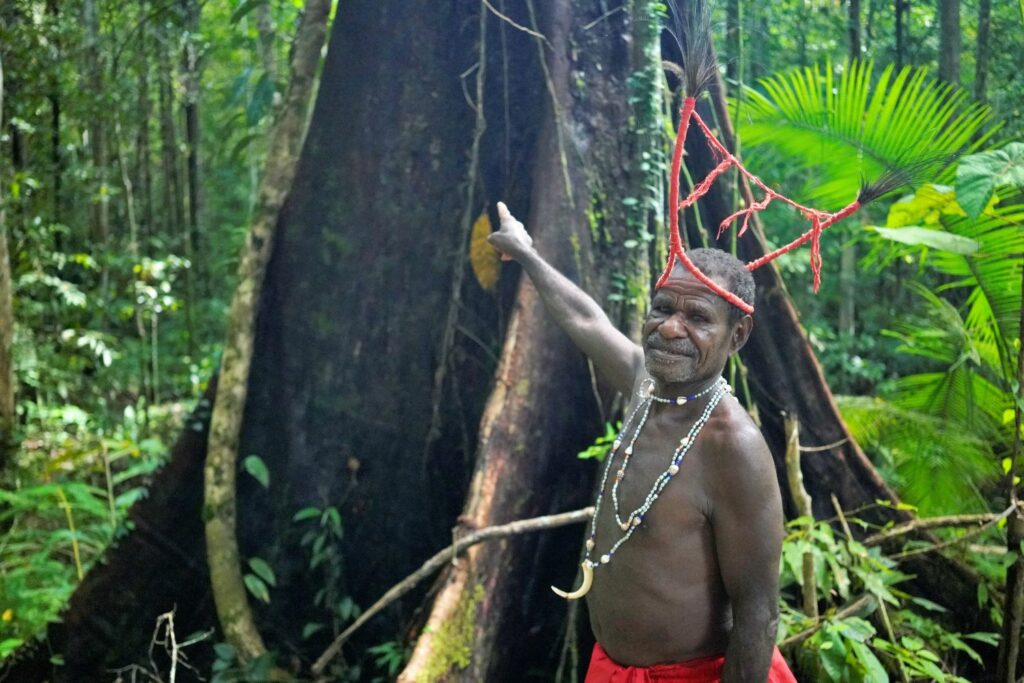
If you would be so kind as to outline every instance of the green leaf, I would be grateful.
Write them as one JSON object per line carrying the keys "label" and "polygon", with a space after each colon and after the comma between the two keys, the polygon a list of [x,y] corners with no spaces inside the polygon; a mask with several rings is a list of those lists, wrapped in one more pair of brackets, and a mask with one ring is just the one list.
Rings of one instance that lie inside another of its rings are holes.
{"label": "green leaf", "polygon": [[315,507],[306,507],[297,512],[291,520],[297,522],[318,517],[321,513],[320,509]]}
{"label": "green leaf", "polygon": [[903,646],[912,651],[917,651],[922,649],[924,645],[923,641],[918,638],[911,636],[901,636],[901,642]]}
{"label": "green leaf", "polygon": [[245,574],[243,579],[247,588],[253,596],[265,603],[270,603],[269,591],[266,584],[259,578],[252,574]]}
{"label": "green leaf", "polygon": [[213,646],[216,655],[219,659],[232,661],[235,658],[236,654],[235,648],[229,643],[217,643]]}
{"label": "green leaf", "polygon": [[956,180],[956,192],[958,201],[971,218],[977,218],[986,207],[996,188],[1003,185],[1024,189],[1024,143],[1013,142],[998,150],[992,150],[970,155],[961,159],[957,169]]}
{"label": "green leaf", "polygon": [[910,596],[910,600],[914,603],[928,610],[942,613],[948,611],[944,606],[922,597]]}
{"label": "green leaf", "polygon": [[19,648],[23,642],[23,639],[13,638],[6,638],[0,642],[0,659],[4,658]]}
{"label": "green leaf", "polygon": [[249,558],[249,565],[252,570],[258,577],[271,586],[276,586],[276,577],[270,565],[264,560],[258,557]]}
{"label": "green leaf", "polygon": [[948,186],[929,183],[919,188],[914,194],[903,197],[892,204],[887,215],[886,226],[891,228],[916,225],[939,226],[944,215],[966,216],[964,212],[957,202],[954,189]]}
{"label": "green leaf", "polygon": [[269,488],[269,472],[263,460],[258,455],[248,455],[243,462],[243,466],[247,472],[251,475],[265,488]]}
{"label": "green leaf", "polygon": [[863,668],[865,674],[863,680],[869,683],[888,683],[889,677],[882,664],[868,646],[862,643],[854,641],[850,643],[851,649],[857,660]]}
{"label": "green leaf", "polygon": [[242,0],[242,1],[232,14],[229,21],[233,24],[238,23],[241,19],[258,7],[258,6],[265,3],[269,0]]}
{"label": "green leaf", "polygon": [[361,612],[360,608],[354,602],[350,597],[347,596],[341,600],[338,606],[338,616],[344,621],[348,621],[349,619],[358,617]]}
{"label": "green leaf", "polygon": [[307,639],[316,633],[325,628],[325,624],[321,623],[308,623],[304,625],[302,633],[302,637],[304,640]]}
{"label": "green leaf", "polygon": [[854,61],[838,67],[832,64],[793,70],[758,80],[760,89],[745,90],[741,105],[736,98],[729,101],[745,151],[767,148],[804,168],[813,169],[806,191],[794,199],[818,201],[838,209],[856,196],[863,178],[876,179],[887,169],[912,168],[915,162],[926,161],[965,149],[978,149],[991,134],[983,131],[990,118],[990,108],[969,101],[967,94],[935,79],[924,69],[887,67],[876,77],[872,62]]}
{"label": "green leaf", "polygon": [[869,229],[888,239],[908,245],[929,247],[949,252],[965,255],[977,252],[981,246],[977,241],[938,229],[932,229],[913,226],[898,228],[886,228],[872,225]]}
{"label": "green leaf", "polygon": [[843,627],[843,635],[848,639],[859,642],[865,642],[870,638],[875,635],[876,629],[867,621],[858,617],[851,617],[839,622]]}

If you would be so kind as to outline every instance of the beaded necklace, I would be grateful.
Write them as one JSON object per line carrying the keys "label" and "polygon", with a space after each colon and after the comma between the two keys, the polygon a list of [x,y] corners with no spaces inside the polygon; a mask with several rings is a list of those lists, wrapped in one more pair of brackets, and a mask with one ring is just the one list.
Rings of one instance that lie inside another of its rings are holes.
{"label": "beaded necklace", "polygon": [[[722,377],[710,386],[696,394],[671,398],[657,397],[653,391],[653,381],[648,382],[640,395],[642,400],[633,410],[616,439],[609,454],[597,497],[589,535],[585,544],[585,557],[581,565],[583,572],[583,582],[580,588],[572,592],[566,592],[552,586],[552,590],[561,597],[569,599],[578,599],[588,592],[592,584],[594,569],[610,562],[618,548],[632,536],[651,507],[671,480],[679,471],[683,458],[690,449],[715,408],[724,396],[732,389]],[[621,515],[617,488],[623,479],[636,442],[649,414],[651,406],[654,402],[682,405],[710,393],[711,397],[701,414],[677,446],[666,470],[656,478],[650,490],[638,508],[631,512],[623,519]],[[612,488],[612,496],[615,520],[624,533],[597,561],[590,559],[596,547],[596,526],[600,512],[605,489],[616,453],[623,443],[637,414],[641,416],[623,453],[623,462],[616,474],[616,478]]]}

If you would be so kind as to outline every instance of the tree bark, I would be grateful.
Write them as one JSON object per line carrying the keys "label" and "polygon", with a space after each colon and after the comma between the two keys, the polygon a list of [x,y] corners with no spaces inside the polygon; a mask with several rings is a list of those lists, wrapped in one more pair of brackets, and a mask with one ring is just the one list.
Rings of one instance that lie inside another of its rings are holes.
{"label": "tree bark", "polygon": [[[1014,554],[1015,560],[1007,570],[1002,636],[998,654],[996,680],[1000,683],[1011,683],[1017,680],[1017,675],[1021,641],[1021,630],[1024,625],[1024,560],[1020,551],[1024,542],[1024,515],[1018,507],[1009,521],[1007,532],[1007,552]],[[1016,383],[1014,407],[1014,434],[1010,459],[1010,467],[1007,475],[1008,495],[1011,505],[1019,505],[1019,494],[1020,488],[1015,479],[1019,470],[1022,453],[1022,400],[1024,396],[1024,345],[1018,350],[1016,370]],[[1018,327],[1019,339],[1024,339],[1024,301],[1022,304]],[[1024,19],[1024,6],[1021,7],[1022,19]]]}
{"label": "tree bark", "polygon": [[992,5],[991,0],[979,0],[977,27],[977,40],[975,48],[975,65],[974,98],[978,101],[987,102],[987,83],[991,53],[991,13]]}
{"label": "tree bark", "polygon": [[[615,144],[597,133],[601,130],[630,130],[630,113],[620,89],[630,74],[658,65],[657,35],[644,34],[651,9],[648,3],[635,2],[631,15],[621,15],[607,31],[637,39],[631,60],[616,61],[616,47],[582,29],[601,11],[595,4],[561,1],[545,4],[539,29],[551,47],[542,54],[551,61],[545,71],[553,97],[546,108],[531,175],[533,183],[528,220],[538,250],[565,273],[578,280],[600,301],[604,300],[614,263],[602,248],[602,232],[622,243],[621,222],[614,220],[614,190],[628,197],[646,197],[650,190],[643,174],[616,184]],[[520,283],[493,388],[480,423],[474,475],[460,521],[468,530],[550,510],[560,500],[588,494],[594,472],[587,468],[579,475],[580,463],[571,460],[574,449],[565,439],[588,401],[587,375],[565,375],[564,368],[580,365],[580,356],[548,317],[532,284],[524,278]],[[551,615],[561,615],[566,605],[545,587],[553,583],[573,583],[580,537],[577,533],[568,546],[573,550],[548,557],[550,545],[538,539],[474,548],[452,569],[432,603],[430,614],[399,682],[519,680],[536,661],[536,633],[550,632]],[[578,125],[564,157],[559,153],[558,126],[566,126],[565,112],[572,112]],[[586,229],[587,215],[597,197],[608,214],[597,232]],[[648,154],[658,149],[658,139],[638,134],[635,144],[649,144]],[[581,73],[587,84],[585,91],[572,89],[573,73]],[[571,183],[562,182],[564,158],[568,160]],[[523,492],[548,490],[547,501]],[[587,57],[574,58],[570,43]],[[581,396],[577,401],[565,401],[565,395]]]}
{"label": "tree bark", "polygon": [[[166,24],[157,28],[158,82],[158,98],[163,180],[163,204],[161,213],[163,217],[163,237],[175,248],[180,248],[186,257],[192,252],[190,235],[185,212],[180,153],[178,148],[179,136],[175,120],[176,102],[174,82],[174,61],[171,55],[170,38]],[[187,341],[191,357],[195,334],[193,316],[194,302],[192,289],[186,285],[183,308]]]}
{"label": "tree bark", "polygon": [[149,243],[154,233],[150,123],[152,112],[149,77],[150,73],[150,51],[151,37],[147,19],[149,3],[145,0],[140,0],[138,12],[139,29],[138,42],[138,57],[136,61],[138,72],[138,86],[136,152],[136,160],[140,214],[140,252],[148,255]]}
{"label": "tree bark", "polygon": [[959,85],[960,79],[960,42],[961,38],[960,27],[960,0],[938,0],[938,10],[940,30],[939,51],[939,78],[953,85]]}
{"label": "tree bark", "polygon": [[742,16],[743,9],[742,0],[728,0],[726,7],[726,34],[728,53],[726,64],[726,77],[728,81],[733,82],[741,79],[742,63],[743,56],[742,51],[743,40],[742,29]]}
{"label": "tree bark", "polygon": [[[16,424],[15,401],[15,391],[12,352],[14,321],[12,303],[12,284],[5,210],[4,211],[2,189],[7,179],[0,174],[0,473],[6,468],[13,453],[15,440],[14,433]],[[0,56],[0,130],[3,129],[4,74],[2,60]]]}
{"label": "tree bark", "polygon": [[[92,226],[93,238],[104,251],[110,248],[109,193],[107,189],[107,175],[109,171],[109,155],[107,132],[110,122],[104,115],[104,66],[101,55],[100,44],[101,37],[96,0],[84,0],[82,7],[85,36],[84,54],[85,70],[88,75],[88,87],[91,92],[90,117],[88,132],[91,150],[93,183]],[[101,299],[105,300],[109,293],[109,269],[104,257],[101,261]]]}
{"label": "tree bark", "polygon": [[[840,299],[838,321],[838,329],[840,333],[852,336],[855,332],[856,294],[856,242],[850,239],[847,245],[842,248],[840,266]],[[848,0],[848,17],[849,59],[850,63],[861,58],[862,51],[861,28],[861,0]],[[843,233],[853,233],[853,229],[843,230]]]}
{"label": "tree bark", "polygon": [[[185,254],[191,264],[185,274],[189,301],[195,301],[198,290],[208,297],[208,289],[205,285],[207,273],[205,265],[205,250],[202,244],[202,202],[200,164],[201,135],[200,130],[200,109],[201,75],[197,41],[199,30],[200,7],[197,0],[186,0],[184,9],[185,21],[185,39],[182,58],[183,66],[184,96],[183,106],[186,153],[187,221],[184,237],[186,247]],[[194,359],[194,346],[188,350]],[[190,345],[194,343],[190,335]]]}
{"label": "tree bark", "polygon": [[[51,221],[55,223],[63,223],[62,201],[63,163],[61,148],[61,105],[60,80],[58,75],[53,74],[51,85],[51,91],[48,97],[50,105],[51,171],[52,194],[51,201]],[[47,13],[55,26],[60,20],[60,13],[59,6],[56,0],[47,0]],[[58,61],[61,57],[61,42],[58,37],[54,36],[54,56]],[[58,230],[55,234],[55,250],[62,251],[62,238]]]}
{"label": "tree bark", "polygon": [[849,44],[849,57],[851,61],[855,59],[860,59],[862,51],[861,26],[861,0],[848,0],[848,25],[847,29]]}
{"label": "tree bark", "polygon": [[212,418],[205,474],[206,543],[212,590],[222,631],[244,662],[261,656],[266,650],[253,618],[241,572],[241,561],[236,534],[236,476],[239,442],[253,350],[255,324],[266,268],[274,245],[274,229],[294,179],[300,150],[306,133],[307,111],[317,83],[316,75],[330,7],[330,0],[307,0],[294,45],[288,89],[279,119],[275,122],[253,221],[240,258],[237,287],[231,303],[217,397]]}
{"label": "tree bark", "polygon": [[905,65],[906,53],[906,24],[909,8],[910,0],[893,0],[894,14],[895,19],[894,26],[895,60],[897,69],[901,69]]}

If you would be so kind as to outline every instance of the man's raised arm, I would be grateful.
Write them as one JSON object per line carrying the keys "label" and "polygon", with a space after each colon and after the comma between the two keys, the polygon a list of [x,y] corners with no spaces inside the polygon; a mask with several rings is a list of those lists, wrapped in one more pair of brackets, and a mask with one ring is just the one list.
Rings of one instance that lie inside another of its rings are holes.
{"label": "man's raised arm", "polygon": [[530,278],[550,314],[573,341],[594,363],[600,373],[618,390],[627,395],[632,391],[636,375],[644,363],[642,350],[614,326],[600,306],[587,294],[543,259],[533,247],[531,238],[522,224],[511,215],[504,203],[499,202],[497,206],[501,223],[500,230],[490,235],[489,241],[502,255],[503,260],[517,260]]}

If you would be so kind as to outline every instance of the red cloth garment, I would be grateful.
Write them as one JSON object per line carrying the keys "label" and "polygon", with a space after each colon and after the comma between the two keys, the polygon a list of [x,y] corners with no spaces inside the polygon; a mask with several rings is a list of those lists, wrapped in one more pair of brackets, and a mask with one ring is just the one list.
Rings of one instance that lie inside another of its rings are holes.
{"label": "red cloth garment", "polygon": [[[719,683],[725,659],[724,655],[704,657],[673,664],[658,664],[647,667],[623,666],[613,661],[599,644],[595,644],[586,677],[585,683],[653,683],[657,682],[674,683]],[[779,649],[775,648],[773,654],[770,668],[766,683],[797,683]]]}

